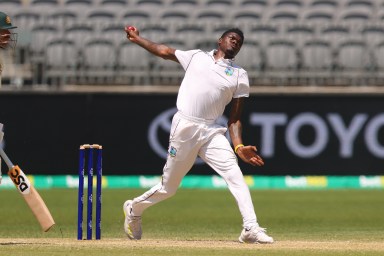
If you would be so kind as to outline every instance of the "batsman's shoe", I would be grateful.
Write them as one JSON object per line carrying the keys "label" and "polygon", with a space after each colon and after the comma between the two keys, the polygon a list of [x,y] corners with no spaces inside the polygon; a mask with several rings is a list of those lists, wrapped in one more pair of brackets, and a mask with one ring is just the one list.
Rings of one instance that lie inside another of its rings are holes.
{"label": "batsman's shoe", "polygon": [[273,238],[267,235],[265,230],[267,229],[256,226],[254,226],[250,228],[244,228],[241,233],[239,240],[242,243],[254,243],[269,244],[274,242]]}
{"label": "batsman's shoe", "polygon": [[141,216],[134,216],[131,214],[132,208],[132,200],[127,200],[124,204],[123,206],[124,216],[125,214],[124,230],[127,235],[129,239],[140,240],[142,235],[141,218]]}

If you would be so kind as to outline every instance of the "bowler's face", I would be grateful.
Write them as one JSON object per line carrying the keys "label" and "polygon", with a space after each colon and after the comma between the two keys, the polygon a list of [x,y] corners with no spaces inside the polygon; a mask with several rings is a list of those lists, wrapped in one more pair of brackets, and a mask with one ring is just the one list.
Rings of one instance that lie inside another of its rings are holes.
{"label": "bowler's face", "polygon": [[219,46],[221,50],[225,53],[226,58],[234,58],[240,50],[243,43],[243,42],[241,38],[237,33],[231,32],[219,39]]}

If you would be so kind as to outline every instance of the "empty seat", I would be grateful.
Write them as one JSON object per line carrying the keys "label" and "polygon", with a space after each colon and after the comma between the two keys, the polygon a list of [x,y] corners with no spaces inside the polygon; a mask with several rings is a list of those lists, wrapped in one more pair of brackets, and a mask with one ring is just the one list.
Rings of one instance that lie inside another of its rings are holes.
{"label": "empty seat", "polygon": [[346,1],[343,7],[345,9],[352,10],[362,10],[370,12],[372,12],[375,7],[375,5],[373,1],[367,0],[350,0]]}
{"label": "empty seat", "polygon": [[64,0],[64,8],[65,8],[72,11],[77,12],[78,15],[81,16],[85,17],[86,13],[92,8],[94,7],[93,4],[93,0]]}
{"label": "empty seat", "polygon": [[115,22],[116,18],[116,16],[115,12],[101,9],[91,9],[90,11],[86,13],[86,21],[91,23],[96,29],[102,29],[109,24]]}
{"label": "empty seat", "polygon": [[365,41],[368,45],[370,47],[374,47],[381,42],[383,42],[384,40],[384,29],[381,25],[373,24],[367,24],[362,28],[361,32]]}
{"label": "empty seat", "polygon": [[203,2],[205,2],[205,7],[213,8],[217,9],[218,8],[222,10],[227,10],[233,6],[234,4],[232,0],[207,0]]}
{"label": "empty seat", "polygon": [[272,23],[284,25],[297,22],[299,19],[299,12],[294,11],[278,10],[272,10],[266,15],[265,16],[265,22],[270,22]]}
{"label": "empty seat", "polygon": [[84,7],[89,7],[93,5],[93,0],[64,0],[64,5],[67,7],[81,7],[86,6]]}
{"label": "empty seat", "polygon": [[314,72],[318,71],[322,71],[331,70],[333,66],[333,58],[332,49],[330,43],[324,40],[318,39],[312,39],[305,42],[301,50],[302,62],[302,68],[306,70]]}
{"label": "empty seat", "polygon": [[42,15],[49,15],[52,10],[52,9],[59,8],[60,4],[59,0],[31,0],[27,8],[28,10],[32,10],[38,12]]}
{"label": "empty seat", "polygon": [[343,9],[343,10],[337,13],[338,17],[338,22],[343,23],[345,23],[351,26],[360,26],[370,21],[372,15],[371,11],[365,10],[363,9],[359,10],[355,10]]}
{"label": "empty seat", "polygon": [[384,21],[384,2],[382,5],[378,5],[378,8],[374,14],[372,21],[374,22],[378,22],[379,23],[383,21]]}
{"label": "empty seat", "polygon": [[194,8],[198,6],[199,6],[198,0],[173,0],[170,2],[170,6],[171,8],[174,7],[190,8]]}
{"label": "empty seat", "polygon": [[334,19],[334,10],[330,10],[326,8],[323,9],[319,8],[314,9],[310,8],[309,8],[305,10],[304,9],[301,15],[302,17],[301,19],[302,23],[308,24],[319,25],[323,25],[328,23],[332,23]]}
{"label": "empty seat", "polygon": [[121,43],[118,49],[117,62],[117,78],[120,83],[129,84],[148,84],[150,79],[151,74],[149,69],[150,65],[150,60],[151,54],[145,50],[139,47],[135,44],[129,41]]}
{"label": "empty seat", "polygon": [[140,29],[142,25],[147,23],[150,22],[151,17],[151,13],[149,11],[136,9],[135,8],[131,8],[125,12],[122,13],[120,18],[121,22],[127,25],[130,25],[138,27]]}
{"label": "empty seat", "polygon": [[189,22],[190,16],[190,10],[184,8],[180,8],[178,7],[179,8],[166,9],[159,11],[157,15],[158,19],[156,22],[166,23],[171,27],[181,23],[185,23]]}
{"label": "empty seat", "polygon": [[17,10],[20,10],[24,5],[22,0],[2,0],[0,3],[0,7],[1,11],[5,13],[11,17],[12,18]]}
{"label": "empty seat", "polygon": [[280,39],[278,40],[274,40],[270,42],[266,49],[266,60],[267,68],[271,70],[280,70],[284,71],[292,69],[296,69],[298,63],[295,45],[293,41]]}
{"label": "empty seat", "polygon": [[16,11],[13,17],[12,24],[14,24],[18,26],[18,30],[22,30],[29,31],[37,24],[40,22],[43,16],[41,13],[35,10],[25,9],[20,10]]}
{"label": "empty seat", "polygon": [[295,24],[288,27],[287,28],[285,34],[287,38],[296,42],[296,46],[300,48],[305,44],[303,43],[311,39],[315,36],[315,30],[312,26],[304,24]]}
{"label": "empty seat", "polygon": [[37,7],[37,6],[41,8],[47,8],[58,7],[60,4],[59,0],[31,0],[30,2],[30,6],[33,7]]}
{"label": "empty seat", "polygon": [[132,6],[145,10],[154,11],[158,12],[157,11],[164,7],[165,3],[165,1],[163,0],[135,0]]}
{"label": "empty seat", "polygon": [[95,35],[95,31],[96,31],[95,27],[89,24],[85,23],[75,23],[75,24],[66,29],[64,35],[66,38],[72,40],[79,51],[81,51],[84,47],[85,42]]}
{"label": "empty seat", "polygon": [[107,81],[113,81],[115,75],[116,61],[116,54],[115,47],[110,40],[106,40],[102,38],[93,38],[85,44],[83,51],[84,61],[83,63],[84,67],[84,75],[88,83],[103,83]]}
{"label": "empty seat", "polygon": [[165,40],[165,38],[169,37],[169,29],[167,25],[161,24],[148,24],[144,26],[142,26],[140,34],[144,37],[150,40],[155,42],[159,42],[163,40]]}
{"label": "empty seat", "polygon": [[64,38],[60,38],[52,41],[47,44],[45,53],[44,70],[44,80],[46,80],[48,84],[55,85],[61,85],[66,83],[69,81],[74,81],[78,74],[78,63],[79,59],[76,47],[73,41]]}
{"label": "empty seat", "polygon": [[270,41],[274,39],[278,36],[280,32],[277,26],[275,25],[270,24],[267,24],[263,25],[255,25],[255,26],[251,28],[251,37],[259,42],[260,47],[264,48],[268,45]]}
{"label": "empty seat", "polygon": [[261,8],[259,7],[266,8],[268,5],[268,1],[266,0],[240,0],[242,1],[238,1],[238,5],[243,7],[254,8]]}
{"label": "empty seat", "polygon": [[52,11],[48,17],[48,22],[57,26],[62,30],[63,30],[69,27],[75,23],[78,19],[80,19],[78,12],[71,10],[63,8],[57,8]]}
{"label": "empty seat", "polygon": [[326,40],[332,44],[332,48],[333,48],[337,47],[340,43],[342,41],[348,37],[350,33],[350,29],[348,26],[339,24],[337,25],[329,25],[324,28],[320,31],[321,36]]}
{"label": "empty seat", "polygon": [[123,10],[128,7],[128,0],[101,0],[99,4],[100,8],[101,8],[104,10],[112,11],[117,12],[119,12]]}
{"label": "empty seat", "polygon": [[237,64],[246,70],[249,74],[257,72],[260,72],[262,66],[264,61],[262,57],[261,50],[257,41],[246,40],[243,44],[241,49],[239,53],[236,55],[235,59],[235,63]]}
{"label": "empty seat", "polygon": [[344,40],[337,49],[336,64],[337,70],[336,74],[338,78],[342,83],[350,85],[366,83],[366,82],[373,77],[371,73],[374,69],[374,63],[373,63],[367,46],[364,41],[354,40]]}
{"label": "empty seat", "polygon": [[194,16],[195,21],[203,23],[207,25],[207,26],[224,20],[225,15],[223,12],[212,9],[200,9],[196,11],[195,18]]}
{"label": "empty seat", "polygon": [[205,31],[205,27],[201,25],[195,23],[191,23],[189,24],[180,24],[176,29],[176,33],[177,37],[184,41],[186,47],[191,49],[195,47],[196,43],[196,42],[201,35],[204,35]]}
{"label": "empty seat", "polygon": [[298,11],[302,8],[303,4],[303,2],[299,0],[277,0],[273,8],[279,9],[287,11]]}
{"label": "empty seat", "polygon": [[38,55],[43,54],[49,42],[56,37],[60,36],[60,32],[58,28],[54,26],[50,25],[46,25],[42,24],[43,25],[38,25],[32,28],[31,35],[31,37],[32,35],[30,48],[33,54],[34,55]]}
{"label": "empty seat", "polygon": [[338,67],[342,70],[347,70],[345,71],[354,70],[364,70],[370,67],[371,62],[368,49],[364,41],[350,40],[346,40],[340,44],[337,50],[337,59]]}
{"label": "empty seat", "polygon": [[308,7],[311,9],[316,9],[318,8],[325,9],[333,11],[337,9],[339,5],[339,0],[313,0],[308,3]]}
{"label": "empty seat", "polygon": [[234,8],[231,12],[231,22],[239,26],[244,27],[249,26],[253,24],[258,23],[262,20],[263,15],[262,10],[257,10],[246,8]]}
{"label": "empty seat", "polygon": [[121,23],[114,23],[106,26],[101,32],[101,37],[106,38],[104,39],[109,40],[115,45],[116,49],[119,45],[127,40],[126,33],[124,30],[125,24]]}
{"label": "empty seat", "polygon": [[[383,41],[379,43],[375,46],[375,62],[379,72],[380,73],[382,74],[384,70],[384,41]],[[383,75],[380,76],[383,77]]]}

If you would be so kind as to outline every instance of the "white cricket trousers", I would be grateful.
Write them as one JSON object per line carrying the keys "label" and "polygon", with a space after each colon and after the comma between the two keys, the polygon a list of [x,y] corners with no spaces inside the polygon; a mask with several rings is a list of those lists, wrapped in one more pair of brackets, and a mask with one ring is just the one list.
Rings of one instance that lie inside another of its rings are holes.
{"label": "white cricket trousers", "polygon": [[192,167],[198,155],[221,176],[226,182],[230,191],[236,200],[243,219],[243,227],[249,227],[258,224],[249,189],[245,181],[242,173],[238,165],[237,158],[228,140],[224,135],[227,128],[221,126],[213,122],[186,116],[178,111],[173,117],[170,135],[170,140],[167,160],[163,170],[162,180],[156,185],[146,192],[133,200],[133,206],[132,211],[134,216],[141,216],[144,210],[153,205],[174,195],[176,192],[183,178]]}

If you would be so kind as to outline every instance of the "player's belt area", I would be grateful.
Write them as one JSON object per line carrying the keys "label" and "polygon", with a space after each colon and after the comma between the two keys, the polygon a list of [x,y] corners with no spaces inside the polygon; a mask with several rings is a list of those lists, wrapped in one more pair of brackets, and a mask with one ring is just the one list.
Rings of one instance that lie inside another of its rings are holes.
{"label": "player's belt area", "polygon": [[214,124],[215,122],[215,120],[209,120],[201,118],[189,116],[182,113],[182,112],[179,111],[175,114],[177,115],[181,118],[192,122],[198,123],[209,124],[207,125]]}

